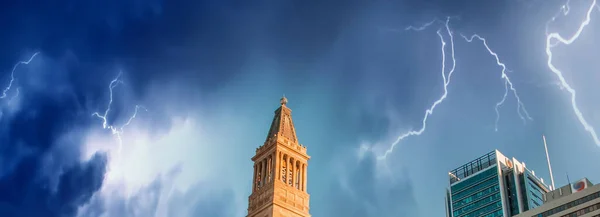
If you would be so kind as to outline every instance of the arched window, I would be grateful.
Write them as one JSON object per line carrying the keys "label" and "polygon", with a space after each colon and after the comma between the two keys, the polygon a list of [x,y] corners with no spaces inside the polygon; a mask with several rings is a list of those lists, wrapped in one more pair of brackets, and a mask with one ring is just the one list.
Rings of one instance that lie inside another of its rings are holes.
{"label": "arched window", "polygon": [[261,184],[262,178],[262,163],[259,162],[257,165],[258,165],[257,179],[256,182],[257,190],[261,188],[262,182]]}
{"label": "arched window", "polygon": [[254,184],[253,186],[255,192],[256,191],[258,190],[258,166],[255,162],[254,167],[254,176],[253,180]]}
{"label": "arched window", "polygon": [[267,160],[266,158],[261,161],[262,163],[262,172],[261,183],[261,187],[265,185],[267,178],[266,180],[267,172]]}
{"label": "arched window", "polygon": [[272,155],[269,155],[267,163],[268,167],[268,171],[267,182],[271,182],[272,178],[272,170],[273,172],[272,165],[273,165],[272,160]]}
{"label": "arched window", "polygon": [[294,163],[294,159],[292,158],[290,158],[290,167],[288,171],[289,174],[288,179],[288,185],[293,186],[293,175]]}
{"label": "arched window", "polygon": [[285,155],[284,154],[283,159],[281,162],[281,172],[282,176],[281,174],[281,179],[284,183],[286,182],[287,174],[287,161],[288,163],[287,159],[287,155]]}
{"label": "arched window", "polygon": [[295,178],[296,176],[295,187],[296,189],[300,189],[300,184],[299,186],[300,182],[301,176],[300,162],[296,162],[295,168],[297,169],[294,170],[296,174]]}

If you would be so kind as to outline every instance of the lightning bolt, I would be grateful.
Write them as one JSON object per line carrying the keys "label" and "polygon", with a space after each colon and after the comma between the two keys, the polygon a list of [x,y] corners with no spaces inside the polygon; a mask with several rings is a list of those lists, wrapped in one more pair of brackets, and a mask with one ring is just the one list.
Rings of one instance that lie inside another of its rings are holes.
{"label": "lightning bolt", "polygon": [[[553,55],[551,48],[559,45],[560,44],[569,45],[573,43],[581,34],[586,26],[590,24],[591,18],[591,14],[594,8],[600,10],[600,6],[596,5],[596,0],[593,0],[591,5],[587,11],[584,21],[580,24],[578,29],[571,37],[565,38],[557,32],[546,33],[546,46],[545,50],[548,57],[547,63],[548,67],[558,78],[560,82],[560,86],[565,90],[569,92],[571,96],[571,103],[573,110],[579,121],[583,126],[586,131],[590,133],[596,145],[600,146],[600,141],[593,127],[586,121],[578,107],[576,101],[576,92],[566,81],[561,71],[553,65],[552,61]],[[564,15],[568,14],[568,1],[561,9]],[[554,16],[549,22],[554,21],[558,16]],[[548,29],[548,26],[545,27]]]}
{"label": "lightning bolt", "polygon": [[[19,65],[23,64],[24,65],[28,65],[39,53],[40,52],[36,52],[26,61],[19,61],[19,62],[15,64],[11,72],[11,78],[7,87],[2,91],[2,96],[1,94],[0,99],[6,98],[7,96],[7,92],[12,88],[13,84],[15,81],[15,72]],[[17,94],[18,96],[18,93]]]}
{"label": "lightning bolt", "polygon": [[[433,114],[435,108],[447,98],[448,92],[447,88],[450,83],[452,75],[456,67],[456,63],[454,41],[453,33],[449,26],[450,17],[447,17],[445,22],[435,19],[418,27],[410,26],[404,29],[407,30],[422,31],[436,22],[444,23],[445,29],[450,38],[450,48],[451,52],[452,66],[447,75],[446,74],[446,53],[445,49],[447,44],[441,33],[441,29],[436,32],[440,38],[442,45],[441,49],[442,53],[442,73],[444,93],[439,99],[432,104],[430,108],[426,110],[422,123],[422,127],[418,130],[412,130],[400,135],[384,153],[383,155],[378,156],[378,160],[385,160],[389,154],[391,154],[398,143],[409,136],[417,136],[422,134],[426,129],[428,117]],[[503,105],[510,89],[517,100],[517,112],[519,116],[523,121],[525,123],[527,119],[532,120],[532,119],[526,109],[506,72],[510,71],[505,64],[501,62],[498,56],[488,45],[486,39],[476,34],[469,38],[461,34],[461,35],[466,41],[470,43],[476,38],[482,42],[489,54],[495,57],[497,65],[501,67],[501,76],[504,81],[505,91],[501,100],[496,103],[495,109],[496,113],[495,130],[498,131],[498,124],[500,116],[499,107]],[[568,6],[564,10],[568,12]]]}
{"label": "lightning bolt", "polygon": [[421,31],[426,29],[437,21],[440,21],[437,19],[433,19],[433,20],[429,22],[424,24],[424,25],[418,27],[410,26],[406,27],[405,30],[408,30]]}
{"label": "lightning bolt", "polygon": [[[566,16],[569,14],[570,8],[569,6],[570,0],[567,0],[565,4],[561,6],[561,8],[557,12],[551,19],[546,22],[545,31],[546,35],[550,34],[549,33],[549,29],[548,29],[551,23],[555,21],[557,17],[561,14],[564,16]],[[553,47],[558,45],[561,42],[557,40],[551,46]]]}
{"label": "lightning bolt", "polygon": [[[489,54],[493,56],[496,60],[496,64],[502,68],[501,72],[501,76],[504,80],[505,86],[505,91],[503,96],[501,100],[496,103],[495,110],[496,114],[495,127],[495,131],[498,131],[498,123],[500,118],[499,107],[503,105],[506,100],[508,94],[509,88],[513,94],[517,101],[517,112],[525,124],[526,118],[532,120],[527,111],[519,96],[510,79],[506,73],[507,69],[506,65],[500,61],[500,59],[497,54],[492,50],[490,48],[487,43],[486,39],[476,34],[473,35],[469,38],[461,34],[461,35],[467,42],[471,43],[475,38],[481,41],[487,50]],[[525,115],[523,117],[522,111]]]}
{"label": "lightning bolt", "polygon": [[108,116],[111,110],[113,99],[113,89],[120,84],[123,84],[123,82],[120,78],[122,74],[120,71],[116,78],[111,81],[109,85],[109,101],[106,109],[102,115],[98,112],[93,113],[92,116],[98,117],[103,121],[102,125],[104,129],[110,129],[112,134],[115,136],[119,144],[118,153],[121,153],[122,147],[122,136],[125,127],[129,125],[136,117],[139,110],[141,109],[147,111],[145,107],[138,105],[135,106],[135,110],[126,123],[118,127],[108,123]]}
{"label": "lightning bolt", "polygon": [[[443,86],[444,92],[441,97],[432,104],[430,108],[426,110],[424,117],[422,121],[422,127],[418,130],[412,130],[400,135],[390,147],[383,155],[377,157],[378,160],[385,160],[388,155],[392,153],[395,147],[399,142],[408,137],[411,136],[421,135],[425,131],[428,117],[433,114],[433,112],[437,106],[443,102],[447,98],[448,92],[447,88],[450,82],[451,77],[454,71],[456,65],[456,61],[454,55],[454,41],[452,31],[450,30],[449,23],[450,18],[448,17],[445,23],[445,28],[450,37],[451,53],[452,63],[452,67],[449,71],[446,78],[446,56],[445,49],[447,44],[443,37],[441,33],[441,28],[436,32],[440,39],[442,46],[441,45],[442,59],[442,67],[441,71],[443,80]],[[434,21],[427,23],[423,26],[418,28],[405,28],[408,30],[412,29],[416,31],[420,31],[425,29],[432,24],[435,20]]]}

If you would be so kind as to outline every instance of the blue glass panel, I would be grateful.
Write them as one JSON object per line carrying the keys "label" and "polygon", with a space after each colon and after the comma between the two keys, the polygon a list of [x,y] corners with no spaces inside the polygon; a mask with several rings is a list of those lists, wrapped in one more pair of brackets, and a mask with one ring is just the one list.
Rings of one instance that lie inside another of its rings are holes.
{"label": "blue glass panel", "polygon": [[497,173],[497,168],[498,167],[494,166],[489,169],[474,176],[470,177],[467,179],[461,181],[451,186],[451,190],[453,194],[479,182],[485,179],[493,176],[497,176],[498,172]]}

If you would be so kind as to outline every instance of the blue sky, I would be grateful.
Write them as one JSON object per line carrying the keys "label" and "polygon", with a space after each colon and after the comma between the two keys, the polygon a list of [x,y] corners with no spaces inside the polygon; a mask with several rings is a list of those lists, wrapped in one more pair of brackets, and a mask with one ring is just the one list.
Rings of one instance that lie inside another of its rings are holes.
{"label": "blue sky", "polygon": [[[559,13],[567,1],[511,0],[494,2],[429,0],[425,1],[297,1],[293,0],[237,1],[132,1],[128,0],[88,1],[61,0],[49,2],[23,1],[7,3],[0,8],[0,82],[7,96],[0,99],[0,209],[1,216],[193,216],[232,217],[245,216],[251,187],[253,153],[264,141],[280,97],[284,94],[289,100],[299,141],[309,149],[308,187],[312,216],[443,216],[448,171],[494,149],[523,162],[549,183],[549,177],[541,135],[546,135],[557,187],[567,184],[567,173],[571,180],[584,177],[600,183],[600,148],[590,132],[600,132],[598,73],[600,10],[591,0],[571,2]],[[495,108],[506,92],[502,69],[481,41],[466,42],[461,36],[481,35],[506,67],[508,76],[530,118],[520,119],[517,100],[510,89],[499,111],[498,123]],[[569,46],[551,40],[552,64],[563,73],[565,83],[549,68],[546,47],[547,33],[555,32],[566,38],[574,35],[590,11],[590,22]],[[427,118],[426,127],[420,134],[401,139],[390,153],[383,157],[400,135],[422,129],[425,112],[444,94],[444,77],[448,78],[452,67],[452,41],[456,63],[446,89],[448,93]],[[586,131],[574,108],[566,83],[576,92],[575,104],[592,130]],[[404,30],[410,26],[419,27],[435,19],[439,20],[421,31]],[[117,131],[103,127],[104,120],[92,115],[95,111],[103,116],[108,107],[106,123]],[[37,54],[30,62],[18,66],[10,78],[14,65]],[[446,61],[442,77],[442,53]]]}

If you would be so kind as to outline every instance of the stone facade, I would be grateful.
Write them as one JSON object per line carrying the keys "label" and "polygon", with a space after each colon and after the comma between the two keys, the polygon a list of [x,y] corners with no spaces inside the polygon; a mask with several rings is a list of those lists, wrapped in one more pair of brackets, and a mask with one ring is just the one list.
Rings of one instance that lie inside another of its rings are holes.
{"label": "stone facade", "polygon": [[307,192],[307,163],[310,158],[307,154],[306,147],[298,143],[291,115],[291,110],[286,106],[287,100],[285,97],[281,99],[281,106],[277,109],[266,140],[264,144],[256,149],[256,154],[252,159],[254,166],[252,193],[249,197],[248,217],[310,217],[309,210],[309,202],[310,196]]}

